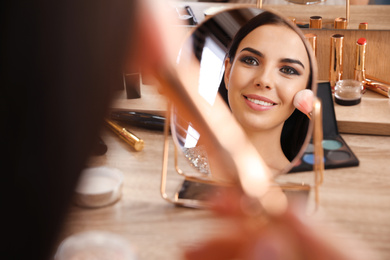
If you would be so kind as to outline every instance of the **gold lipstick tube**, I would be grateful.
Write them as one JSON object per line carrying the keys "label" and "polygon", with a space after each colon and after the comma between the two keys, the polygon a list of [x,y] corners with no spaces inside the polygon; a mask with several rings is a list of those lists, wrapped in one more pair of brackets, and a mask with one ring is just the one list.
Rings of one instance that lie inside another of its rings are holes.
{"label": "gold lipstick tube", "polygon": [[347,19],[342,17],[339,17],[335,19],[334,22],[334,28],[337,29],[347,29]]}
{"label": "gold lipstick tube", "polygon": [[137,151],[141,151],[144,147],[144,141],[129,131],[112,121],[108,119],[105,119],[105,121],[107,125],[112,130],[122,139],[131,146]]}
{"label": "gold lipstick tube", "polygon": [[331,36],[330,51],[330,62],[329,77],[329,81],[333,92],[337,81],[341,80],[343,75],[343,47],[344,35],[339,34],[335,34]]}
{"label": "gold lipstick tube", "polygon": [[359,30],[367,30],[368,28],[368,23],[364,22],[363,22],[359,24]]}
{"label": "gold lipstick tube", "polygon": [[309,24],[309,28],[318,29],[322,29],[322,17],[320,16],[311,16],[310,19]]}
{"label": "gold lipstick tube", "polygon": [[364,38],[360,38],[356,43],[356,51],[355,62],[354,75],[354,79],[363,83],[364,83],[366,77],[365,74],[365,63],[366,43],[366,39]]}
{"label": "gold lipstick tube", "polygon": [[312,33],[309,33],[304,35],[306,39],[307,39],[311,46],[313,50],[314,55],[317,56],[317,35]]}
{"label": "gold lipstick tube", "polygon": [[367,75],[366,74],[365,83],[365,87],[368,89],[390,98],[390,83],[388,82],[381,81],[381,80],[371,76]]}

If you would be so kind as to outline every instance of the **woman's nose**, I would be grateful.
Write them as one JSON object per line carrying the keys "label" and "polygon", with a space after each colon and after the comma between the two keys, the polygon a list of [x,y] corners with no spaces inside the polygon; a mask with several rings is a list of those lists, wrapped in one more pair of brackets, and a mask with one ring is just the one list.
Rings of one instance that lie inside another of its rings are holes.
{"label": "woman's nose", "polygon": [[259,69],[254,79],[254,83],[256,87],[268,89],[272,89],[274,86],[274,82],[272,73],[272,69],[264,67],[264,68]]}

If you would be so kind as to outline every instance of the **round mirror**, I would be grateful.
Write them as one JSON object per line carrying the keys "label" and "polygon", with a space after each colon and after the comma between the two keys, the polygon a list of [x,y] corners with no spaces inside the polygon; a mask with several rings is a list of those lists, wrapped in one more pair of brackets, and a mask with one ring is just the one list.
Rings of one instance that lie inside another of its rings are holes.
{"label": "round mirror", "polygon": [[[309,114],[314,93],[316,93],[316,67],[311,48],[300,29],[278,14],[260,9],[243,7],[226,10],[209,17],[193,30],[183,45],[177,59],[178,71],[184,84],[190,84],[205,101],[205,110],[213,109],[213,105],[217,97],[221,96],[232,113],[275,176],[289,171],[301,155],[310,138],[312,126]],[[212,178],[212,163],[205,152],[207,143],[202,142],[202,137],[196,127],[177,109],[173,108],[171,114],[171,129],[174,142],[190,163],[203,177]],[[228,130],[221,125],[219,131],[223,132]]]}

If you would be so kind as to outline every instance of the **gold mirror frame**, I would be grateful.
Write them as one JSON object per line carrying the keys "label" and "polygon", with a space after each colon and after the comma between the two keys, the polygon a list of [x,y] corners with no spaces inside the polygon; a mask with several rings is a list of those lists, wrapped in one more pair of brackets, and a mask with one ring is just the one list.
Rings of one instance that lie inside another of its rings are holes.
{"label": "gold mirror frame", "polygon": [[[315,155],[314,174],[314,183],[315,199],[316,205],[318,205],[319,199],[319,194],[318,189],[322,182],[324,165],[323,161],[322,138],[322,123],[321,104],[317,97],[313,103],[313,123],[309,127],[307,139],[310,137],[313,126],[314,128],[313,143],[315,148],[314,157]],[[177,205],[197,208],[202,207],[207,207],[208,203],[204,201],[189,199],[183,199],[179,198],[177,191],[174,196],[170,196],[167,192],[168,167],[169,155],[169,148],[170,144],[169,140],[170,124],[171,107],[169,104],[167,111],[167,117],[164,132],[164,139],[163,162],[160,191],[163,198],[169,202]],[[189,176],[185,172],[181,170],[178,164],[178,152],[175,144],[174,166],[177,173],[182,176],[184,180],[186,180],[220,186],[225,184],[221,183],[210,178],[202,178]],[[276,184],[286,191],[307,191],[311,190],[311,186],[306,184],[300,184],[289,183],[285,184]],[[311,58],[311,66],[314,66],[314,62]],[[299,157],[302,153],[302,150],[298,155]],[[307,49],[308,48],[307,43],[305,43]],[[316,70],[316,68],[312,70]]]}

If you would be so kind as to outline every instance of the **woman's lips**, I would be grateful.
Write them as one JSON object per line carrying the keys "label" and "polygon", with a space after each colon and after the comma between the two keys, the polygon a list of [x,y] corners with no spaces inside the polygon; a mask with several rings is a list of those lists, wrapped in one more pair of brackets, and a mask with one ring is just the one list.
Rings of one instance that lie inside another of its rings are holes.
{"label": "woman's lips", "polygon": [[269,99],[261,96],[253,95],[249,95],[245,96],[244,94],[245,101],[249,107],[257,111],[263,111],[271,109],[276,105],[276,103]]}

